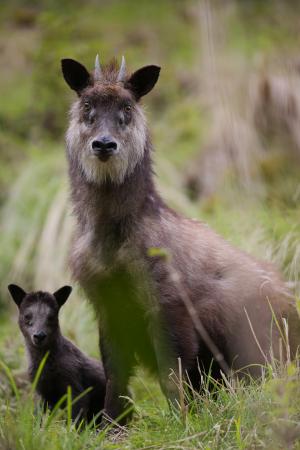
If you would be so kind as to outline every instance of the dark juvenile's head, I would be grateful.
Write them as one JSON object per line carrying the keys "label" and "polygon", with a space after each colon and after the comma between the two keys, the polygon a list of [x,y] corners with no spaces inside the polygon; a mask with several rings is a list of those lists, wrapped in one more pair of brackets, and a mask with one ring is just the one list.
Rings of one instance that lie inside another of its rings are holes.
{"label": "dark juvenile's head", "polygon": [[19,309],[19,325],[27,344],[39,348],[47,349],[51,347],[51,343],[55,340],[59,331],[59,321],[58,316],[60,308],[66,301],[70,294],[72,289],[69,285],[61,288],[53,294],[46,292],[39,291],[37,292],[27,293],[17,285],[9,284],[8,289],[12,297]]}
{"label": "dark juvenile's head", "polygon": [[69,159],[77,162],[87,181],[100,184],[107,180],[120,184],[124,181],[126,175],[130,175],[136,166],[143,158],[146,141],[146,124],[144,114],[139,102],[140,98],[152,90],[159,76],[160,68],[154,65],[146,66],[127,76],[124,57],[120,67],[114,61],[101,69],[97,56],[94,71],[90,74],[83,65],[71,59],[62,59],[62,69],[64,77],[69,86],[77,93],[78,97],[71,110],[71,117],[66,139]]}

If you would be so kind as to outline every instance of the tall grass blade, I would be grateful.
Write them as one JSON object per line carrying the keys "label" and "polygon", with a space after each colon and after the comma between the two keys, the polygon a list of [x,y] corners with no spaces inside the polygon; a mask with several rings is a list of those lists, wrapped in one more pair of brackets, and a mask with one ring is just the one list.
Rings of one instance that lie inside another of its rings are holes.
{"label": "tall grass blade", "polygon": [[63,413],[63,408],[60,415],[57,415],[57,411],[61,408],[62,404],[66,401],[67,397],[67,394],[64,394],[55,405],[50,414],[46,422],[45,427],[46,428],[48,428],[51,424],[53,420],[56,416],[57,420]]}
{"label": "tall grass blade", "polygon": [[37,371],[33,381],[32,384],[31,390],[31,394],[33,394],[36,389],[38,383],[47,360],[49,356],[49,351],[47,351],[40,364]]}
{"label": "tall grass blade", "polygon": [[0,366],[4,371],[9,381],[14,394],[17,400],[21,399],[20,398],[20,395],[12,373],[8,366],[2,361],[0,359]]}
{"label": "tall grass blade", "polygon": [[70,431],[72,423],[72,391],[71,386],[68,386],[67,389],[67,427],[68,431]]}

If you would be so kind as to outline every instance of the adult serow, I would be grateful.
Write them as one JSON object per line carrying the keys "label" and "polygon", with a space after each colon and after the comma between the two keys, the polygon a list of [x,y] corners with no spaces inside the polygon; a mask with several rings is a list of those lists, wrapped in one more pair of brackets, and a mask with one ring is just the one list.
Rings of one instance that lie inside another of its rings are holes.
{"label": "adult serow", "polygon": [[[59,401],[67,392],[68,387],[71,387],[72,403],[72,420],[78,424],[83,420],[87,423],[94,421],[96,425],[100,423],[101,414],[104,404],[106,383],[102,364],[98,361],[87,356],[83,353],[70,341],[61,334],[59,322],[59,312],[61,307],[67,300],[72,290],[71,286],[64,286],[52,294],[42,291],[26,293],[23,289],[11,283],[8,288],[11,295],[19,309],[19,326],[23,335],[29,359],[29,366],[28,371],[30,380],[33,381],[45,356],[45,364],[37,382],[36,389],[44,402],[45,408],[52,410]],[[61,407],[65,407],[66,402],[62,402]]]}
{"label": "adult serow", "polygon": [[233,371],[257,377],[261,374],[261,366],[296,347],[295,331],[291,322],[289,332],[290,343],[285,339],[283,318],[288,319],[294,312],[292,298],[280,276],[271,265],[260,262],[226,242],[203,223],[183,217],[166,205],[154,186],[152,164],[152,147],[140,99],[151,91],[159,78],[160,67],[153,65],[145,66],[131,74],[127,74],[123,57],[120,69],[114,61],[101,69],[97,56],[94,71],[90,73],[82,64],[71,59],[62,59],[62,69],[65,80],[78,96],[71,109],[69,126],[66,137],[72,203],[77,222],[71,253],[71,266],[74,277],[81,285],[99,315],[100,344],[107,381],[105,412],[112,419],[117,419],[125,408],[124,399],[128,394],[128,384],[137,362],[141,362],[158,374],[162,389],[168,399],[176,401],[178,389],[169,376],[171,368],[176,374],[179,357],[183,371],[196,389],[200,387],[200,371],[210,372],[214,378],[222,377],[221,370],[225,372]]}

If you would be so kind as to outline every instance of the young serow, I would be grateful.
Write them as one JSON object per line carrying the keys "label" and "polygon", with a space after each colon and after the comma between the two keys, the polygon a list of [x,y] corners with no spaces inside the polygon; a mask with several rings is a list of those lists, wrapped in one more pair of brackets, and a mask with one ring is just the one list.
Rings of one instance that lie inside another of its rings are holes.
{"label": "young serow", "polygon": [[[30,381],[34,380],[40,365],[47,352],[49,352],[45,365],[38,380],[36,390],[48,408],[52,409],[67,392],[69,385],[71,389],[72,399],[72,419],[79,424],[83,418],[86,423],[94,420],[96,425],[100,423],[100,416],[104,406],[105,390],[105,379],[102,364],[98,361],[88,357],[84,354],[71,342],[61,334],[59,323],[59,310],[71,293],[72,288],[68,286],[63,287],[52,294],[42,291],[27,293],[17,285],[11,284],[7,287],[12,297],[19,309],[19,326],[24,337],[30,365],[28,370]],[[75,399],[86,391],[77,401]],[[61,407],[65,407],[65,401]]]}
{"label": "young serow", "polygon": [[[62,59],[62,69],[65,80],[78,96],[71,109],[69,126],[66,137],[72,203],[77,220],[77,226],[71,253],[71,266],[74,277],[83,288],[99,315],[100,343],[107,383],[105,413],[112,419],[117,419],[124,409],[124,396],[128,396],[128,384],[137,362],[141,362],[158,375],[163,391],[168,399],[176,402],[177,388],[168,375],[172,368],[176,373],[180,357],[183,374],[187,375],[194,388],[200,388],[200,371],[206,373],[210,370],[214,378],[221,378],[221,370],[226,373],[232,371],[257,377],[261,375],[263,366],[273,358],[285,357],[287,344],[282,328],[282,319],[294,314],[292,298],[280,276],[271,265],[260,262],[226,242],[203,223],[183,217],[166,205],[154,186],[152,164],[152,147],[140,99],[151,91],[159,78],[160,67],[153,65],[143,67],[132,74],[127,74],[123,58],[120,69],[114,61],[101,69],[97,56],[95,70],[91,73],[81,64],[71,59]],[[290,321],[290,349],[294,352],[297,341],[295,331]]]}

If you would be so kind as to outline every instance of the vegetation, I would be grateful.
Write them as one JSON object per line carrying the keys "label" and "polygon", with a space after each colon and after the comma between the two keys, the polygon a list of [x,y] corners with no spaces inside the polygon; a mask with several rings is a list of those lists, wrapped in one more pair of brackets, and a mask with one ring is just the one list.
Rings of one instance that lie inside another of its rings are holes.
{"label": "vegetation", "polygon": [[[134,421],[127,428],[112,432],[95,433],[92,428],[77,433],[70,423],[67,411],[54,416],[44,416],[34,405],[32,393],[24,378],[26,363],[23,344],[16,322],[16,313],[7,291],[7,284],[14,281],[28,289],[39,288],[54,290],[70,281],[67,259],[73,219],[70,212],[63,137],[67,122],[67,112],[73,96],[62,80],[59,62],[62,57],[74,57],[92,68],[96,52],[104,62],[115,55],[119,60],[124,52],[128,65],[133,69],[148,63],[158,63],[163,67],[158,87],[144,100],[155,146],[155,165],[159,187],[165,199],[177,210],[205,221],[233,243],[261,258],[273,261],[283,272],[298,298],[300,294],[300,187],[299,180],[300,150],[288,138],[293,128],[286,125],[287,114],[273,122],[271,117],[267,133],[254,123],[256,94],[264,95],[260,82],[276,74],[283,78],[299,70],[299,4],[292,1],[217,2],[184,0],[145,1],[125,0],[100,1],[12,0],[0,4],[0,58],[1,64],[0,103],[0,209],[0,276],[0,449],[77,449],[124,448],[179,449],[192,448],[215,449],[256,448],[279,449],[300,448],[299,368],[295,362],[285,367],[269,367],[261,384],[252,381],[246,386],[229,379],[212,394],[205,389],[201,396],[196,393],[185,397],[179,411],[170,411],[155,380],[140,370],[132,383],[135,412]],[[83,351],[98,357],[97,328],[92,311],[78,289],[62,312],[62,329]],[[225,144],[238,141],[222,169],[220,181],[208,195],[191,194],[186,186],[191,166],[200,171],[204,155],[217,144],[221,155],[229,155],[232,147]],[[237,132],[235,140],[227,139],[243,120],[257,139],[255,148]],[[246,171],[234,162],[240,147],[247,148]],[[296,113],[288,120],[297,121],[300,108],[297,91],[292,90]],[[245,173],[250,175],[250,183],[245,183]]]}

